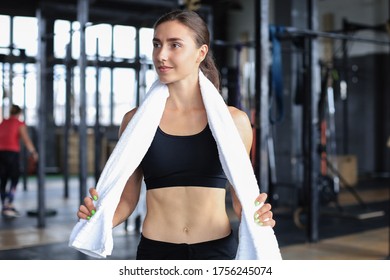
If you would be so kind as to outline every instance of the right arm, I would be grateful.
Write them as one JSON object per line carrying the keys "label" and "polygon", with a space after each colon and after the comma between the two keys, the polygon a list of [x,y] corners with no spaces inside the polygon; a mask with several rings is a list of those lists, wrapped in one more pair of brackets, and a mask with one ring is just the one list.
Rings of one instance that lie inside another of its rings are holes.
{"label": "right arm", "polygon": [[[137,205],[140,193],[141,185],[143,176],[142,171],[139,166],[130,177],[127,181],[121,196],[112,221],[113,227],[114,227],[125,221],[132,213]],[[98,198],[98,194],[95,188],[91,188],[89,191],[92,197],[87,196],[84,200],[84,205],[81,205],[77,214],[80,219],[87,219],[93,215],[94,211],[96,211],[92,199],[94,197]],[[124,115],[120,128],[119,133],[119,137],[121,136],[125,128],[136,112],[136,108],[127,113]]]}
{"label": "right arm", "polygon": [[21,138],[30,154],[31,154],[36,162],[38,159],[38,155],[31,139],[29,136],[28,131],[26,125],[22,125],[19,129],[19,133],[21,137]]}
{"label": "right arm", "polygon": [[120,199],[113,218],[113,227],[117,226],[126,220],[132,213],[137,205],[139,199],[142,179],[143,175],[140,167],[139,166],[129,178],[125,186]]}
{"label": "right arm", "polygon": [[[114,227],[125,221],[132,213],[137,205],[139,199],[141,186],[143,175],[142,171],[139,166],[130,177],[126,183],[116,210],[113,219],[113,227]],[[120,137],[137,110],[137,107],[124,115],[119,131],[119,137]]]}

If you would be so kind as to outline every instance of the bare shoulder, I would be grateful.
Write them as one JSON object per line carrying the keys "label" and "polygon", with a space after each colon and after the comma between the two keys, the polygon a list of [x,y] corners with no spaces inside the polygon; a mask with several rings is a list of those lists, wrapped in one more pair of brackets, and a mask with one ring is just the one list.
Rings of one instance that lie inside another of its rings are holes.
{"label": "bare shoulder", "polygon": [[235,124],[244,143],[248,151],[249,151],[252,145],[253,137],[253,135],[251,123],[249,118],[247,114],[243,111],[238,109],[238,108],[231,106],[228,107],[228,108],[231,115]]}
{"label": "bare shoulder", "polygon": [[236,126],[239,130],[251,130],[251,124],[248,116],[244,111],[240,110],[235,107],[231,106],[229,106],[229,111],[233,119]]}
{"label": "bare shoulder", "polygon": [[123,116],[119,131],[119,137],[120,137],[126,127],[133,117],[136,112],[138,108],[137,107],[129,111]]}

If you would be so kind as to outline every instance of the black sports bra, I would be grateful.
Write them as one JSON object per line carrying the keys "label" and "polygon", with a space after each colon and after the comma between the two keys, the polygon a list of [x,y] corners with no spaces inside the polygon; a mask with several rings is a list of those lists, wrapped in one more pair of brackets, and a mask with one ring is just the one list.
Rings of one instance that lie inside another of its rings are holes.
{"label": "black sports bra", "polygon": [[141,167],[143,170],[144,178],[147,190],[175,186],[197,186],[217,188],[225,188],[227,180],[221,165],[218,154],[217,146],[210,129],[207,124],[206,128],[197,134],[188,136],[177,136],[167,134],[158,128],[151,145],[148,150],[141,163]]}

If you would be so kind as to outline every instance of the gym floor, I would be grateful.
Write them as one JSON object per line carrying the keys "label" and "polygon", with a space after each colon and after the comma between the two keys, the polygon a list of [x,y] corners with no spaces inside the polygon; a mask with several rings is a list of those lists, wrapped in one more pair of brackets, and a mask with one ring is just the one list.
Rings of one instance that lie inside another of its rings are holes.
{"label": "gym floor", "polygon": [[[363,208],[351,193],[345,189],[341,189],[338,198],[342,210],[330,205],[321,208],[321,214],[319,220],[319,240],[315,242],[309,242],[305,223],[306,215],[288,207],[274,207],[274,214],[277,224],[274,230],[278,239],[283,259],[288,260],[380,260],[389,259],[390,251],[389,217],[390,183],[389,179],[361,179],[355,189],[367,206]],[[20,185],[17,192],[15,206],[22,213],[21,217],[11,219],[2,217],[0,225],[0,260],[62,260],[93,259],[77,251],[68,247],[69,234],[77,221],[76,213],[78,206],[78,178],[70,178],[70,198],[63,199],[63,177],[50,177],[46,178],[46,201],[47,215],[45,219],[46,224],[45,228],[37,228],[37,218],[34,214],[37,208],[37,183],[35,177],[28,177],[26,190]],[[139,231],[127,230],[123,224],[114,229],[114,249],[112,255],[107,259],[134,259],[139,237]],[[232,218],[233,229],[237,230],[237,220]]]}

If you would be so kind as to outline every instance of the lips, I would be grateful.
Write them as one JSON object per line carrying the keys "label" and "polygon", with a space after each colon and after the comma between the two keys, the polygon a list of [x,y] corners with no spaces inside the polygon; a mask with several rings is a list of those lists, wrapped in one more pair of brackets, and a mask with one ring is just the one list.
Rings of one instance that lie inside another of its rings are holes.
{"label": "lips", "polygon": [[172,69],[172,67],[164,66],[159,66],[158,68],[159,72],[164,73],[165,73]]}

